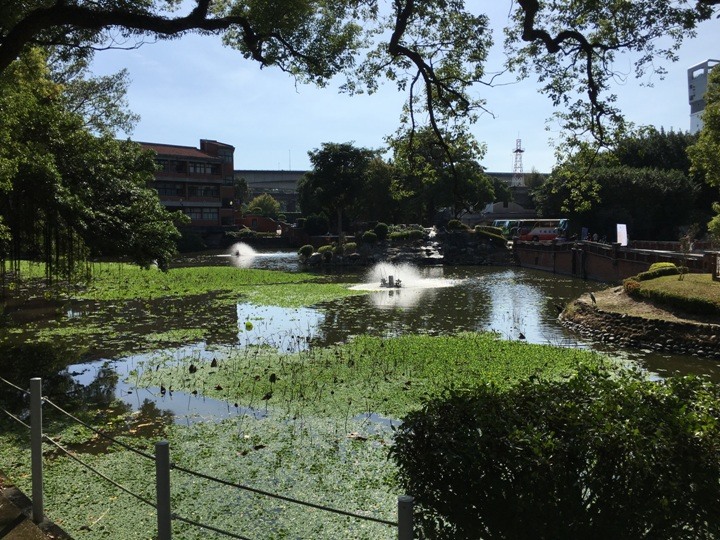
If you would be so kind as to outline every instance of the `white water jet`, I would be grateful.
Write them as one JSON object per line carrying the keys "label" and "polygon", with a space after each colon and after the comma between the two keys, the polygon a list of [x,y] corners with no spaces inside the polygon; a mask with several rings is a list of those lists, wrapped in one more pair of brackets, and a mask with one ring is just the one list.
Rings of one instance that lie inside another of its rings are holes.
{"label": "white water jet", "polygon": [[[370,269],[365,276],[364,282],[350,288],[353,290],[376,291],[400,291],[410,289],[427,289],[449,287],[456,285],[460,281],[438,277],[430,277],[424,276],[422,271],[416,267],[410,264],[396,264],[384,262],[377,264]],[[391,275],[396,287],[388,287]]]}
{"label": "white water jet", "polygon": [[250,246],[242,242],[238,242],[231,246],[229,252],[231,256],[240,257],[255,257],[258,253]]}
{"label": "white water jet", "polygon": [[238,242],[231,246],[229,252],[233,266],[241,268],[248,268],[252,265],[253,261],[258,254],[251,246],[242,242]]}

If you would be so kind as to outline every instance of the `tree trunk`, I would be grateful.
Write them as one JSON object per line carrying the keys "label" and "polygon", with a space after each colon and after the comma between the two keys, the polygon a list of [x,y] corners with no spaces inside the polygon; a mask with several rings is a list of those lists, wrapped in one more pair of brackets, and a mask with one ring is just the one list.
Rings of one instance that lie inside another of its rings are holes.
{"label": "tree trunk", "polygon": [[338,207],[337,211],[338,217],[338,224],[337,228],[338,234],[338,247],[341,252],[344,242],[344,234],[342,228],[342,208]]}

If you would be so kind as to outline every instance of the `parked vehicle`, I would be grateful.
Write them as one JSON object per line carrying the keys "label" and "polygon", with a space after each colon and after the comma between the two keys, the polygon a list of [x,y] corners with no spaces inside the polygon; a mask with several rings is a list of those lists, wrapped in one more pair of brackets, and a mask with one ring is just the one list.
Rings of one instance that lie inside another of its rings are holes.
{"label": "parked vehicle", "polygon": [[522,241],[549,241],[558,238],[565,238],[568,226],[568,220],[563,218],[551,219],[523,220],[518,226],[516,232],[513,236]]}

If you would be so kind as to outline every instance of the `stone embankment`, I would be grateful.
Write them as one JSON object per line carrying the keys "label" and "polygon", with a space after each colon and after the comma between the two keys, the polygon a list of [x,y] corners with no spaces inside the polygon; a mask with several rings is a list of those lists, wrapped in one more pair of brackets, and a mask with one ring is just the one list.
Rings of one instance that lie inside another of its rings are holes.
{"label": "stone embankment", "polygon": [[[595,294],[598,304],[593,303],[589,295],[585,295],[571,304],[560,316],[561,323],[581,335],[598,341],[616,344],[627,347],[684,354],[707,358],[720,358],[720,324],[689,319],[666,312],[661,308],[635,301],[626,297],[621,287]],[[610,296],[625,303],[626,309],[616,311],[608,309],[603,305]]]}
{"label": "stone embankment", "polygon": [[407,263],[419,266],[444,264],[457,265],[503,265],[514,264],[512,252],[505,244],[497,245],[495,241],[485,236],[463,231],[456,232],[442,232],[433,237],[415,241],[406,241],[397,243],[381,242],[371,245],[360,245],[357,253],[342,256],[315,252],[303,263],[309,266],[366,266],[381,262],[396,264]]}

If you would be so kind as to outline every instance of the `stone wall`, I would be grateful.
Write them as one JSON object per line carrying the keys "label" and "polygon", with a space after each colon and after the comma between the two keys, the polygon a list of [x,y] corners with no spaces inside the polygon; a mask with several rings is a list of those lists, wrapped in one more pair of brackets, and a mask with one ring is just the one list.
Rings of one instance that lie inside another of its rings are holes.
{"label": "stone wall", "polygon": [[514,242],[513,251],[520,266],[548,271],[554,273],[610,283],[618,283],[627,278],[649,269],[650,265],[657,262],[671,262],[675,264],[687,266],[691,272],[711,273],[716,253],[694,253],[684,256],[680,253],[638,250],[625,248],[617,244],[606,244],[591,242]]}
{"label": "stone wall", "polygon": [[671,352],[677,354],[686,354],[709,358],[720,358],[720,325],[690,322],[675,322],[644,318],[603,311],[581,300],[577,300],[559,318],[563,325],[580,334],[598,341],[614,343],[627,347]]}

